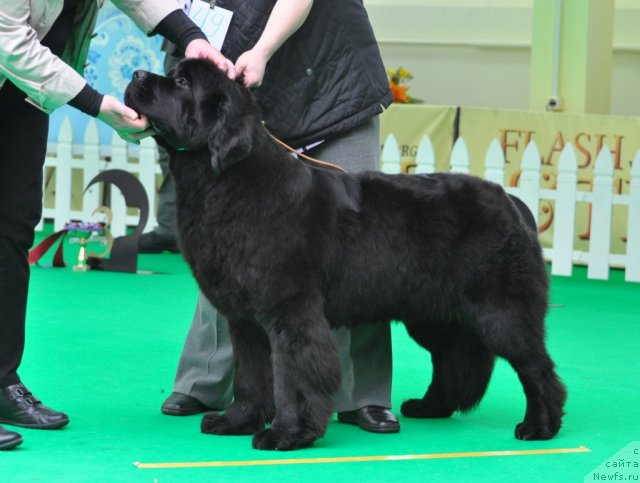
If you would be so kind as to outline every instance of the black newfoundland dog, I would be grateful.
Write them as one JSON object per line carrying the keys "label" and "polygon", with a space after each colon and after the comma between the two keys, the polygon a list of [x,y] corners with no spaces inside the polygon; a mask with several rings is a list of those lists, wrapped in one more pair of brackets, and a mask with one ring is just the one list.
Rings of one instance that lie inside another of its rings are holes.
{"label": "black newfoundland dog", "polygon": [[253,448],[285,451],[308,446],[324,435],[332,410],[332,396],[341,381],[339,361],[330,328],[402,320],[412,338],[431,353],[434,374],[424,397],[405,401],[401,409],[405,417],[441,418],[476,407],[486,390],[497,355],[506,359],[516,371],[526,394],[525,419],[515,427],[515,437],[524,440],[549,439],[560,430],[566,393],[545,347],[544,319],[547,307],[548,280],[537,237],[520,210],[498,185],[470,176],[454,174],[388,175],[377,172],[348,174],[298,161],[270,138],[251,93],[204,60],[185,60],[164,77],[137,70],[124,96],[127,104],[150,119],[158,142],[171,152],[170,169],[176,180],[179,230],[184,254],[202,291],[229,320],[235,359],[234,402],[224,414],[207,413],[202,420],[202,432],[216,434],[253,434]]}

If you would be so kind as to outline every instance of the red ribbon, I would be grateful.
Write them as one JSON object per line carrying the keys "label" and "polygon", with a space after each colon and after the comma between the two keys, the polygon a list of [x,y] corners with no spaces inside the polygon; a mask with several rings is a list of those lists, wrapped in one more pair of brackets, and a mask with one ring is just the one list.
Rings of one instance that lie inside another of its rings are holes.
{"label": "red ribbon", "polygon": [[29,264],[31,265],[37,263],[41,258],[58,239],[61,240],[54,255],[53,262],[53,267],[65,267],[66,265],[63,259],[63,252],[64,238],[68,232],[68,230],[64,229],[50,235],[44,239],[29,252]]}

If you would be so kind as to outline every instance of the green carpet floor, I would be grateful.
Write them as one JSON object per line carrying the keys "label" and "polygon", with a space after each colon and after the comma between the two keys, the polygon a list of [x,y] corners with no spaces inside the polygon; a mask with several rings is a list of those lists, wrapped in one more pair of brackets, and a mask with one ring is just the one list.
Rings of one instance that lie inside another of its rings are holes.
{"label": "green carpet floor", "polygon": [[[284,481],[297,482],[356,481],[568,482],[579,481],[631,442],[640,440],[640,284],[624,283],[622,272],[613,272],[611,281],[587,281],[585,269],[576,269],[573,278],[552,278],[551,307],[547,320],[549,349],[570,392],[563,427],[558,437],[546,442],[521,442],[512,437],[515,424],[523,418],[525,401],[515,373],[501,360],[497,366],[488,392],[477,411],[436,421],[401,419],[402,429],[398,435],[376,435],[333,421],[324,437],[310,449],[286,453],[252,451],[249,437],[222,437],[199,434],[200,417],[163,417],[158,408],[171,391],[176,365],[196,302],[196,286],[184,261],[177,255],[140,255],[139,268],[157,272],[149,276],[100,272],[76,273],[69,268],[55,269],[33,268],[28,313],[28,340],[21,374],[24,381],[46,404],[69,413],[72,423],[61,431],[20,430],[26,442],[14,451],[0,452],[0,481],[71,482],[135,482]],[[446,459],[180,469],[139,469],[133,462],[196,462],[443,453],[568,448],[584,445],[592,451],[583,453]],[[394,362],[393,401],[396,414],[403,399],[422,395],[430,379],[429,356],[408,338],[403,326],[393,326]],[[630,481],[638,481],[640,472],[631,462]],[[72,261],[72,249],[66,259]]]}

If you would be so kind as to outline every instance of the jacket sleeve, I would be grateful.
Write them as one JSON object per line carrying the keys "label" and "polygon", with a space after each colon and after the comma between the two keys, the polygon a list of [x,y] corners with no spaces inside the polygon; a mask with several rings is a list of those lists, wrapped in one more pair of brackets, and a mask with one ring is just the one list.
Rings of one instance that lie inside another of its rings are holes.
{"label": "jacket sleeve", "polygon": [[182,10],[177,0],[112,0],[113,4],[130,18],[131,18],[139,29],[147,35],[151,34],[157,26],[167,15],[176,10]]}
{"label": "jacket sleeve", "polygon": [[38,40],[36,31],[28,24],[30,9],[28,0],[1,0],[0,5],[0,69],[2,73],[27,95],[35,105],[45,111],[50,111],[65,104],[79,93],[86,84],[85,79],[53,53]]}

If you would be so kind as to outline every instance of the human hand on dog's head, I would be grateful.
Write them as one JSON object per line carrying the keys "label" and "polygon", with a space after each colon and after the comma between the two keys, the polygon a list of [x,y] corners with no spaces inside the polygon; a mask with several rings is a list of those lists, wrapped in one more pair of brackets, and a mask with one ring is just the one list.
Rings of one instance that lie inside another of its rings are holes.
{"label": "human hand on dog's head", "polygon": [[150,127],[148,119],[111,96],[105,94],[100,107],[100,111],[97,117],[116,131],[121,138],[128,142],[137,143],[144,138],[153,135],[154,131]]}
{"label": "human hand on dog's head", "polygon": [[233,63],[223,55],[207,41],[203,39],[195,39],[189,43],[185,50],[185,58],[195,58],[206,59],[210,61],[225,73],[230,79],[235,80],[237,75],[236,73],[236,69]]}
{"label": "human hand on dog's head", "polygon": [[254,48],[241,54],[237,60],[235,66],[237,77],[246,88],[259,87],[262,83],[268,58],[265,54]]}

